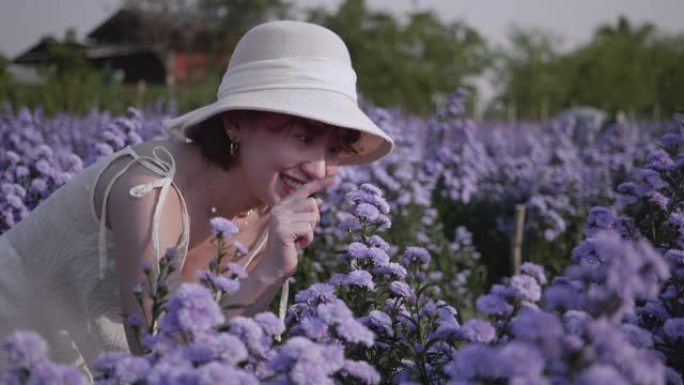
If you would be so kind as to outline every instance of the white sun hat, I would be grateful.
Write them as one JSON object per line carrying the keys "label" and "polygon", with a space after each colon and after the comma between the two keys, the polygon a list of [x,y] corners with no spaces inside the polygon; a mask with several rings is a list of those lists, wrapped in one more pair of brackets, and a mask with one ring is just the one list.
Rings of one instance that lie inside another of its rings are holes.
{"label": "white sun hat", "polygon": [[218,90],[215,102],[164,122],[167,131],[173,138],[189,141],[194,130],[201,129],[203,122],[220,112],[239,109],[269,111],[302,117],[341,127],[361,131],[360,140],[353,146],[359,153],[341,155],[340,165],[369,163],[384,157],[394,149],[394,141],[373,122],[358,106],[356,87],[356,74],[352,67],[349,51],[341,38],[331,30],[315,24],[299,21],[281,20],[263,23],[249,30],[239,41],[232,55]]}

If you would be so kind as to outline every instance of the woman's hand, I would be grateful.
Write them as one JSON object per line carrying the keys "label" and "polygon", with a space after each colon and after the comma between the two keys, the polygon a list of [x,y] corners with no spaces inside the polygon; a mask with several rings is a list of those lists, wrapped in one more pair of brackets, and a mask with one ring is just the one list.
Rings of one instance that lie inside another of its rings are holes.
{"label": "woman's hand", "polygon": [[277,276],[291,276],[296,271],[299,251],[312,243],[314,236],[314,231],[320,220],[319,208],[322,202],[319,198],[309,196],[330,186],[334,183],[334,178],[325,178],[308,182],[273,206],[270,211],[269,236],[263,263],[268,264],[269,269]]}

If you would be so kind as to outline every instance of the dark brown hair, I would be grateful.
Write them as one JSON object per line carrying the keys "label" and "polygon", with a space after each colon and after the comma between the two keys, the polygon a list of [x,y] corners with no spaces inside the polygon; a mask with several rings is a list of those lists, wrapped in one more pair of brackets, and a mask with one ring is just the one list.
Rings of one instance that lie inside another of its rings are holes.
{"label": "dark brown hair", "polygon": [[[253,122],[259,120],[272,113],[267,111],[253,110],[232,110],[217,114],[198,124],[200,125],[189,138],[200,147],[202,153],[211,162],[226,170],[232,166],[233,160],[230,155],[230,147],[231,141],[227,134],[223,124],[222,116],[224,116],[236,126],[240,118]],[[361,136],[361,132],[356,130],[348,129],[342,130],[342,146],[341,151],[355,154],[359,153],[354,146]],[[297,119],[310,120],[295,116],[291,116],[291,119]]]}

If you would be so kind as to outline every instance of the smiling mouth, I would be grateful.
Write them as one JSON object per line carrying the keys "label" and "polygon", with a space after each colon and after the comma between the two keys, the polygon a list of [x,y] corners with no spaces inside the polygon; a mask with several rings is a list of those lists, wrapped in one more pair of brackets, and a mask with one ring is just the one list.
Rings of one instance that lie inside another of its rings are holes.
{"label": "smiling mouth", "polygon": [[287,195],[288,193],[288,196],[291,192],[295,191],[303,185],[304,185],[304,183],[300,181],[282,174],[280,174],[280,180]]}

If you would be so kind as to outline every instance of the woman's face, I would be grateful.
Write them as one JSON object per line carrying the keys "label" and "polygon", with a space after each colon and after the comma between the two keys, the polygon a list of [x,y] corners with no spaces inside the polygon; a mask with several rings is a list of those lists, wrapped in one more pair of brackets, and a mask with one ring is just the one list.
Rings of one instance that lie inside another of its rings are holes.
{"label": "woman's face", "polygon": [[282,114],[268,113],[253,123],[251,127],[238,133],[240,145],[240,164],[247,182],[257,199],[271,207],[304,183],[334,175],[338,166],[339,155],[344,147],[342,135],[347,129],[326,125],[316,121]]}

